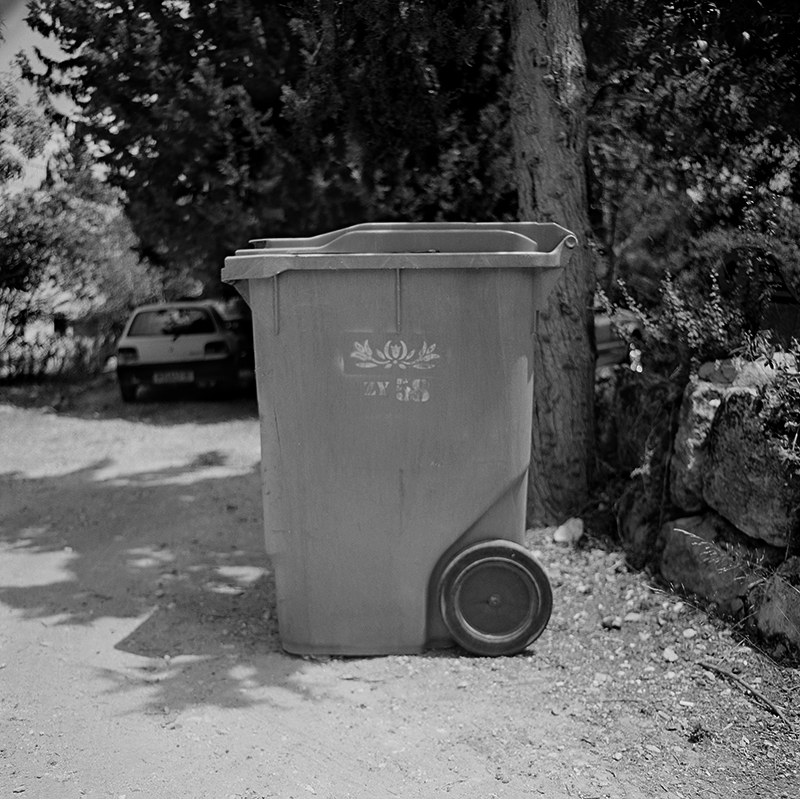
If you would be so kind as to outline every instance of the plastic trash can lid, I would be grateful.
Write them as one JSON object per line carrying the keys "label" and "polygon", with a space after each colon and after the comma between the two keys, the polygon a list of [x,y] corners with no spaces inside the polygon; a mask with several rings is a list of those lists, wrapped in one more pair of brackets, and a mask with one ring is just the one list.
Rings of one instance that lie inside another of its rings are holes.
{"label": "plastic trash can lid", "polygon": [[504,222],[498,223],[382,223],[358,225],[318,236],[293,239],[259,239],[253,241],[254,248],[240,250],[225,260],[222,278],[225,282],[271,277],[287,270],[309,269],[466,268],[508,268],[563,267],[566,262],[566,251],[576,247],[577,239],[570,231],[553,223]]}

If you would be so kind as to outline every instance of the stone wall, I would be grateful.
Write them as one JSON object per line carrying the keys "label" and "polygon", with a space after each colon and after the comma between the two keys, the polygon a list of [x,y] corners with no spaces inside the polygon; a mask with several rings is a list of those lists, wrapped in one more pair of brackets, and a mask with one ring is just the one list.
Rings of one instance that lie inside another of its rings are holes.
{"label": "stone wall", "polygon": [[678,591],[696,596],[742,624],[776,655],[800,655],[800,476],[779,455],[777,444],[768,434],[759,418],[760,389],[776,378],[776,366],[735,360],[702,366],[685,390],[676,416],[665,435],[663,422],[672,412],[666,404],[653,416],[662,435],[648,448],[639,442],[644,461],[643,471],[653,473],[661,482],[661,495],[643,489],[642,476],[637,474],[621,501],[618,522],[629,558],[636,567],[650,566]]}

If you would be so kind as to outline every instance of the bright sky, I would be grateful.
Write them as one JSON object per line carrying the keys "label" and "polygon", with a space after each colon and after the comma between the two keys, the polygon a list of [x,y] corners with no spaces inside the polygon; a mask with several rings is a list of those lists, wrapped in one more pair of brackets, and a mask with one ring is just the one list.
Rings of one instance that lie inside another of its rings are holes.
{"label": "bright sky", "polygon": [[[31,30],[25,22],[27,0],[0,0],[0,24],[4,38],[0,48],[0,72],[12,71],[13,61],[19,51],[24,51],[33,57],[33,47],[38,47],[47,55],[54,56],[59,53],[59,46]],[[32,161],[27,168],[25,176],[21,181],[20,186],[35,185],[44,177],[46,165],[46,155]],[[35,93],[30,85],[19,80],[20,99],[24,100],[33,99]]]}
{"label": "bright sky", "polygon": [[21,50],[33,54],[33,46],[38,46],[45,52],[53,55],[58,52],[58,47],[48,40],[33,32],[26,24],[24,20],[26,15],[26,0],[0,0],[0,22],[5,40],[0,47],[0,71],[8,71],[16,54]]}

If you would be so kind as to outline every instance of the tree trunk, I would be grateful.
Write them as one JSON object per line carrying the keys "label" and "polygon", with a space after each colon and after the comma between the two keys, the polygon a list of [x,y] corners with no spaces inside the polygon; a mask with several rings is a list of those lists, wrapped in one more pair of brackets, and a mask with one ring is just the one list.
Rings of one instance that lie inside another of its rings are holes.
{"label": "tree trunk", "polygon": [[585,56],[581,39],[577,0],[512,0],[514,78],[511,117],[521,220],[553,221],[572,230],[580,239],[539,323],[534,366],[535,389],[532,458],[529,488],[529,521],[533,524],[554,524],[580,512],[588,502],[590,471],[593,455],[593,398],[592,301],[594,277],[588,240],[589,227],[585,169],[586,127]]}

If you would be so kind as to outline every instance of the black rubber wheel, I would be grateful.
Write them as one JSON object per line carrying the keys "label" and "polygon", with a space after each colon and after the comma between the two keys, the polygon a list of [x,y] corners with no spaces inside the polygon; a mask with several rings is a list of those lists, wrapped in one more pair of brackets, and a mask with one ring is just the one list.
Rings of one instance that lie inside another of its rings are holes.
{"label": "black rubber wheel", "polygon": [[523,650],[542,634],[549,620],[552,609],[552,591],[545,571],[527,549],[513,542],[499,539],[477,543],[459,552],[446,567],[439,581],[438,592],[441,612],[445,623],[456,642],[468,651],[479,655],[494,656],[513,655]]}

